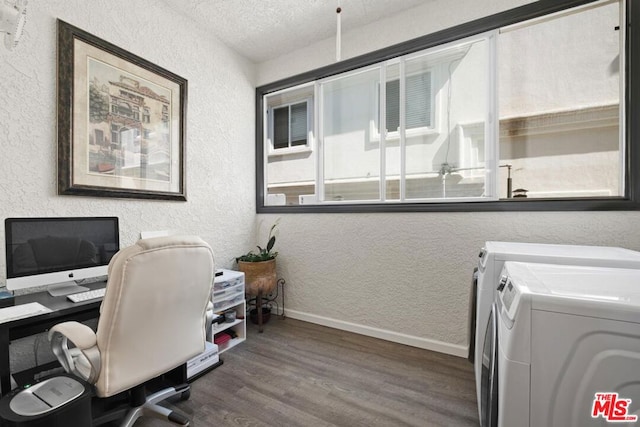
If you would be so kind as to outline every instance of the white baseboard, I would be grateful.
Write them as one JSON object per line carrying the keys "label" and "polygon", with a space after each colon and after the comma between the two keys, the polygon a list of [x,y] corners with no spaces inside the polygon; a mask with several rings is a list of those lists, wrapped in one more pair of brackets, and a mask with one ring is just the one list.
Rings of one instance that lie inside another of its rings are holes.
{"label": "white baseboard", "polygon": [[411,346],[452,355],[466,358],[468,354],[468,347],[430,339],[422,338],[396,332],[357,324],[289,309],[286,309],[286,316],[291,318],[355,333]]}

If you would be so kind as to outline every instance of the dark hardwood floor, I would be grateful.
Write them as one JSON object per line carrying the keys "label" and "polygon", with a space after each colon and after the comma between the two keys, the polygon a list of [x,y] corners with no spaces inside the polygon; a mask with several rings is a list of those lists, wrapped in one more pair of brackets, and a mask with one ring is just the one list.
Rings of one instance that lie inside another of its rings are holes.
{"label": "dark hardwood floor", "polygon": [[[190,400],[167,405],[192,418],[191,426],[300,426],[304,427],[327,426],[363,427],[380,426],[479,426],[472,366],[464,359],[393,343],[291,319],[272,318],[261,335],[254,324],[247,324],[247,341],[222,355],[223,365],[193,382]],[[142,418],[136,423],[136,427],[167,426],[164,421]]]}

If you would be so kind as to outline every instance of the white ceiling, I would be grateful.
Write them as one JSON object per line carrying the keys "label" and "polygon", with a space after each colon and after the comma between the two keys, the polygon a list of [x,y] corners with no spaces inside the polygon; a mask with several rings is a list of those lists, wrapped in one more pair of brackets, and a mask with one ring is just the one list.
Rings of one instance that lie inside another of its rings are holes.
{"label": "white ceiling", "polygon": [[229,47],[256,63],[277,57],[286,53],[329,38],[335,38],[337,21],[336,10],[339,5],[342,9],[341,18],[342,35],[350,30],[373,22],[419,5],[424,4],[425,0],[187,0],[163,0],[172,8],[210,30]]}

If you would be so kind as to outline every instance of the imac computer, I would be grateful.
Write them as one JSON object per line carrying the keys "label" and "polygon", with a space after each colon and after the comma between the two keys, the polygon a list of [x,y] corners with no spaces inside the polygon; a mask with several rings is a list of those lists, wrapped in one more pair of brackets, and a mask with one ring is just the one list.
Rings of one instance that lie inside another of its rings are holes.
{"label": "imac computer", "polygon": [[5,218],[6,284],[8,291],[48,285],[47,289],[52,296],[57,296],[80,292],[87,289],[78,285],[78,281],[107,275],[109,261],[119,249],[119,226],[117,217],[61,217],[57,218]]}

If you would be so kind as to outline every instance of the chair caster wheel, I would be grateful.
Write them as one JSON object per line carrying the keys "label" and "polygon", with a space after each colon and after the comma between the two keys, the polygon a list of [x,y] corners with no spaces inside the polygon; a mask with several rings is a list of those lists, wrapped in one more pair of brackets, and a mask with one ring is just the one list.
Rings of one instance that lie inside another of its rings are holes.
{"label": "chair caster wheel", "polygon": [[191,394],[191,390],[190,389],[181,393],[180,398],[180,400],[185,401],[189,399]]}

